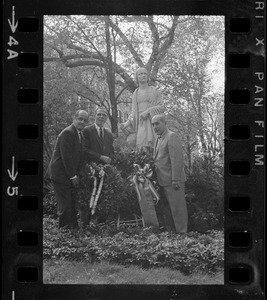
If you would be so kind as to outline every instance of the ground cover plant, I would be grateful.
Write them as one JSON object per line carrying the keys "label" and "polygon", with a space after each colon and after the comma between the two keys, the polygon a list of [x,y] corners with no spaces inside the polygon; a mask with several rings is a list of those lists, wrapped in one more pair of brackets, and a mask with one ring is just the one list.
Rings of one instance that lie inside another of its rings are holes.
{"label": "ground cover plant", "polygon": [[136,226],[129,227],[121,226],[118,228],[113,224],[101,224],[89,226],[81,232],[74,234],[67,230],[63,231],[59,231],[57,225],[57,220],[50,218],[44,218],[44,226],[43,259],[47,259],[94,263],[103,261],[125,266],[135,265],[147,269],[154,267],[166,267],[170,269],[177,270],[186,275],[196,272],[215,273],[223,268],[224,256],[224,243],[223,232],[219,231],[213,231],[203,234],[195,232],[190,232],[186,234],[175,234],[166,232],[158,233],[154,233],[152,228],[144,228]]}

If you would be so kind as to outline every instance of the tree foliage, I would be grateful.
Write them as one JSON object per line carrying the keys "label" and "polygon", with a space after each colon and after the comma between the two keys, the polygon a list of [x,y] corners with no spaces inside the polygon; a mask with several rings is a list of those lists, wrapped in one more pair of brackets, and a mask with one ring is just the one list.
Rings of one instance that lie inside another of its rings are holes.
{"label": "tree foliage", "polygon": [[223,34],[223,30],[222,23],[216,18],[208,17],[192,17],[191,22],[184,24],[180,31],[176,31],[176,37],[162,70],[161,74],[162,78],[161,82],[164,84],[164,94],[167,99],[166,103],[168,114],[173,122],[173,127],[180,132],[184,144],[184,148],[187,158],[187,163],[190,170],[192,166],[192,160],[194,152],[203,153],[207,156],[220,158],[223,153],[223,147],[222,143],[223,135],[223,127],[224,105],[223,90],[224,66],[223,55],[224,43],[222,38]]}
{"label": "tree foliage", "polygon": [[[117,117],[118,113],[117,106],[120,103],[122,95],[126,89],[132,93],[136,89],[136,84],[131,76],[137,67],[146,67],[150,73],[152,81],[156,80],[160,65],[163,61],[165,56],[173,41],[175,30],[179,21],[179,16],[172,16],[161,18],[154,16],[51,16],[46,18],[45,23],[45,52],[44,63],[57,62],[61,63],[70,69],[75,68],[81,68],[80,72],[84,74],[78,79],[82,87],[73,87],[73,91],[92,102],[96,104],[104,106],[111,112],[109,117],[113,133],[117,133]],[[101,81],[100,94],[98,85]]]}
{"label": "tree foliage", "polygon": [[223,99],[224,55],[223,21],[222,17],[202,16],[142,16],[49,16],[45,17],[44,46],[44,100],[45,121],[44,140],[48,155],[56,135],[69,120],[70,114],[77,108],[83,108],[92,112],[96,105],[105,106],[108,111],[112,131],[117,137],[118,110],[129,112],[132,93],[136,87],[134,79],[134,73],[137,67],[146,67],[149,72],[152,85],[156,83],[163,93],[163,97],[173,128],[181,134],[190,170],[194,153],[202,152],[220,157],[223,152]]}

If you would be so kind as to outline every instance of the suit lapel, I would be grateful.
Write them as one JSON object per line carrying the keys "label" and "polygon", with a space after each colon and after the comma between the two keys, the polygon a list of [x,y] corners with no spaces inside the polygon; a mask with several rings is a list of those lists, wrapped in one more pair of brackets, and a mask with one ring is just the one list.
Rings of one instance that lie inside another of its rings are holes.
{"label": "suit lapel", "polygon": [[[102,127],[103,137],[102,141],[104,142],[106,138],[106,134],[105,129],[106,128]],[[100,137],[100,139],[101,139],[101,138]]]}
{"label": "suit lapel", "polygon": [[164,137],[163,137],[159,139],[158,144],[156,150],[155,157],[158,155],[160,148],[164,139]]}
{"label": "suit lapel", "polygon": [[81,147],[83,150],[84,141],[84,137],[82,131],[81,133]]}
{"label": "suit lapel", "polygon": [[161,146],[166,137],[167,137],[169,130],[167,129],[163,134],[159,140],[158,139],[158,144],[156,145],[155,143],[155,149],[154,151],[155,155],[154,157],[156,158],[160,149]]}
{"label": "suit lapel", "polygon": [[79,143],[80,143],[80,139],[79,136],[78,131],[72,123],[71,128],[72,132],[74,133],[75,137],[78,142]]}
{"label": "suit lapel", "polygon": [[157,138],[154,148],[154,157],[155,159],[158,153],[159,147],[160,139]]}
{"label": "suit lapel", "polygon": [[83,158],[83,135],[82,133],[81,142],[80,139],[78,131],[72,123],[71,128],[71,129],[75,137],[77,145],[80,145],[81,161]]}

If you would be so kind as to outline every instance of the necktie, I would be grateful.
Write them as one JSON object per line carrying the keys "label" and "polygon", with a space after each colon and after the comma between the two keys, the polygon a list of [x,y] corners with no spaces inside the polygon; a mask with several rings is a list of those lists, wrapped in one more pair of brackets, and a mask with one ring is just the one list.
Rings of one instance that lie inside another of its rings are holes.
{"label": "necktie", "polygon": [[99,130],[100,130],[100,138],[103,139],[103,128],[101,126]]}
{"label": "necktie", "polygon": [[79,138],[81,144],[82,142],[82,134],[83,133],[79,132]]}

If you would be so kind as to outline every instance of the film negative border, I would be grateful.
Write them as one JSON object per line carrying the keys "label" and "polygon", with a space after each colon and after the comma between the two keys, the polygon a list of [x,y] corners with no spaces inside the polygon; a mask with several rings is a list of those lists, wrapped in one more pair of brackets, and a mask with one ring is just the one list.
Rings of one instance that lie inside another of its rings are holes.
{"label": "film negative border", "polygon": [[[229,159],[229,172],[232,177],[226,190],[226,196],[229,200],[229,210],[226,214],[225,222],[230,223],[228,236],[226,236],[226,249],[229,254],[228,259],[228,281],[233,284],[239,284],[233,277],[239,277],[239,282],[249,286],[256,286],[257,280],[263,289],[263,278],[260,279],[260,274],[264,274],[263,265],[259,263],[264,261],[263,255],[257,257],[260,253],[260,247],[262,247],[264,234],[263,230],[256,229],[256,216],[263,216],[264,206],[258,199],[264,199],[263,191],[258,191],[258,185],[261,180],[263,185],[263,167],[264,161],[263,148],[264,124],[263,115],[264,87],[263,82],[265,73],[263,55],[263,42],[262,35],[256,34],[256,28],[263,26],[262,15],[256,14],[253,19],[250,15],[250,30],[247,25],[245,31],[249,33],[241,35],[233,31],[231,35],[238,34],[238,44],[234,45],[235,51],[231,51],[229,59],[229,68],[227,74],[227,93],[229,101],[226,100],[226,129],[229,135],[226,145],[226,155]],[[231,201],[235,201],[239,197],[249,199],[249,204],[246,208],[241,205],[233,210]],[[240,247],[233,247],[234,241],[231,242],[231,235],[236,235],[238,231],[243,235],[243,239],[239,242]],[[254,47],[246,46],[247,39],[254,39]],[[238,93],[245,94],[244,101],[232,99],[239,98]],[[262,7],[262,3],[256,3],[256,11],[259,12]],[[247,247],[243,248],[242,245],[250,234],[249,241],[246,242]],[[235,131],[240,131],[242,127],[242,132],[235,134]],[[234,119],[230,116],[234,114]],[[234,150],[239,148],[239,152]],[[247,101],[249,93],[249,101]],[[246,286],[243,290],[247,290]]]}
{"label": "film negative border", "polygon": [[42,20],[44,14],[83,14],[86,10],[93,14],[138,14],[147,13],[147,8],[140,9],[126,1],[117,7],[103,1],[85,3],[81,1],[79,8],[71,2],[63,6],[57,1],[47,1],[41,4],[31,0],[27,4],[16,1],[11,1],[4,4],[4,24],[3,53],[8,54],[4,63],[4,100],[3,111],[4,121],[3,166],[4,174],[3,178],[4,194],[3,214],[4,230],[2,235],[4,256],[3,270],[6,275],[4,293],[7,299],[72,299],[77,296],[81,299],[102,298],[109,294],[117,299],[125,297],[129,300],[138,294],[139,298],[154,299],[210,299],[216,297],[220,299],[263,299],[263,255],[264,233],[263,229],[264,213],[264,108],[265,104],[264,65],[265,46],[264,36],[265,14],[264,1],[213,1],[209,3],[205,1],[191,1],[189,10],[184,2],[178,3],[170,0],[160,2],[143,2],[144,7],[150,4],[149,13],[169,14],[172,6],[171,13],[176,10],[180,14],[205,14],[224,15],[226,23],[226,78],[225,101],[225,267],[225,285],[216,287],[204,286],[114,286],[46,286],[42,284],[42,132],[43,119],[42,108],[42,47],[43,43]]}
{"label": "film negative border", "polygon": [[5,295],[9,299],[22,299],[26,297],[19,294],[18,290],[25,290],[25,285],[36,285],[41,276],[39,267],[42,263],[42,255],[38,250],[42,245],[42,223],[39,217],[42,212],[42,190],[41,186],[42,178],[42,152],[41,148],[42,140],[42,104],[39,96],[41,91],[39,80],[42,73],[42,63],[39,56],[42,51],[42,33],[40,36],[39,19],[26,14],[24,19],[15,3],[6,3],[4,7],[9,7],[6,17],[4,33],[6,37],[5,44],[6,48],[3,52],[6,60],[4,92],[6,103],[10,104],[9,110],[5,104],[3,113],[5,120],[9,117],[11,122],[6,121],[5,133],[8,141],[3,148],[3,152],[8,154],[4,164],[4,169],[8,176],[6,183],[7,206],[4,212],[3,219],[6,229],[2,236],[4,243],[3,251],[8,254],[7,262],[9,266],[4,273],[7,280],[15,284],[11,292]]}

